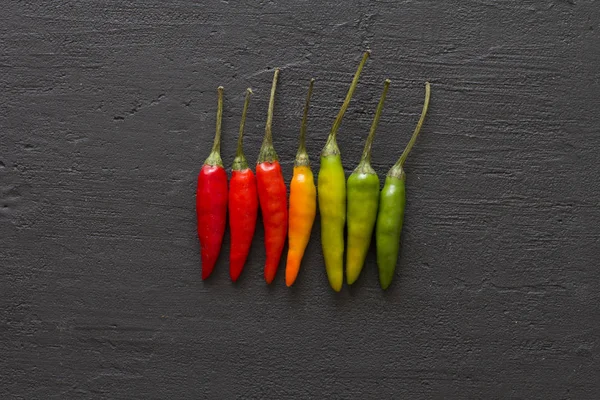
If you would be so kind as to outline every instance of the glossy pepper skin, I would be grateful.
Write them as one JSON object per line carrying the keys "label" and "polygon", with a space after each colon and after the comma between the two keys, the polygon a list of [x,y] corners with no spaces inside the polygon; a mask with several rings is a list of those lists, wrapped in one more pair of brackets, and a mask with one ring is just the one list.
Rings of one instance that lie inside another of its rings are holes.
{"label": "glossy pepper skin", "polygon": [[261,209],[265,234],[266,261],[264,271],[265,281],[269,284],[274,280],[287,235],[288,216],[287,201],[287,192],[278,158],[273,146],[271,129],[274,105],[274,99],[279,69],[276,69],[274,74],[264,139],[259,154],[256,171],[258,188],[259,201]]}
{"label": "glossy pepper skin", "polygon": [[300,134],[299,147],[296,155],[293,175],[290,186],[288,244],[289,244],[286,267],[286,284],[288,287],[292,286],[297,277],[305,250],[309,240],[316,213],[316,188],[305,145],[306,125],[311,95],[315,79],[311,79],[305,105]]}
{"label": "glossy pepper skin", "polygon": [[362,270],[371,241],[377,215],[380,186],[379,178],[371,165],[371,148],[377,127],[382,111],[390,81],[386,79],[384,87],[374,118],[369,135],[366,141],[360,163],[349,177],[347,183],[347,242],[346,265],[346,275],[347,283],[351,285],[357,280]]}
{"label": "glossy pepper skin", "polygon": [[220,153],[221,126],[223,103],[223,87],[218,87],[218,106],[215,138],[211,152],[200,171],[198,176],[196,202],[197,222],[198,233],[201,249],[202,273],[202,280],[207,279],[213,270],[219,255],[226,225],[228,192],[227,187],[227,175],[223,165]]}
{"label": "glossy pepper skin", "polygon": [[430,95],[430,84],[426,82],[426,93],[422,112],[416,128],[409,142],[398,161],[388,172],[380,197],[376,228],[376,246],[380,285],[384,290],[388,288],[393,280],[400,247],[400,241],[406,200],[405,187],[406,176],[402,166],[415,143],[427,113]]}
{"label": "glossy pepper skin", "polygon": [[233,282],[237,281],[242,272],[245,265],[255,231],[258,209],[258,200],[256,179],[253,172],[249,167],[243,151],[243,138],[246,115],[252,90],[248,88],[246,94],[239,132],[236,156],[233,161],[229,192],[229,219],[231,239],[230,256],[230,277]]}
{"label": "glossy pepper skin", "polygon": [[318,201],[321,218],[321,237],[325,266],[330,285],[334,291],[338,292],[342,289],[343,280],[344,230],[346,219],[346,180],[344,170],[342,165],[340,151],[337,145],[336,135],[359,79],[361,71],[371,52],[365,52],[356,72],[349,90],[328,137],[325,147],[322,151],[320,160],[321,164],[318,176]]}

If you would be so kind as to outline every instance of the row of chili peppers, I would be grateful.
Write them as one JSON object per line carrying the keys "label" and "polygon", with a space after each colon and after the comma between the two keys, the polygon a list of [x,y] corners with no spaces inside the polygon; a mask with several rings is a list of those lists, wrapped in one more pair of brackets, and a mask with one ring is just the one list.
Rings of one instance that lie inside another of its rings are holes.
{"label": "row of chili peppers", "polygon": [[[199,173],[196,199],[198,232],[201,247],[202,279],[209,278],[220,252],[228,211],[231,235],[230,276],[232,281],[237,281],[244,267],[254,234],[259,204],[261,209],[265,233],[266,261],[264,271],[265,280],[269,285],[275,277],[286,239],[289,243],[286,267],[286,285],[291,286],[295,281],[309,239],[316,213],[317,193],[305,145],[307,119],[314,78],[310,82],[300,132],[299,146],[295,159],[288,206],[286,187],[272,138],[272,122],[275,92],[280,69],[276,69],[273,78],[264,139],[259,154],[255,177],[243,153],[243,139],[245,119],[252,91],[247,89],[241,120],[236,152],[228,191],[227,175],[220,155],[221,125],[223,106],[223,87],[218,87],[218,106],[215,138],[211,152]],[[337,116],[321,154],[318,178],[318,202],[321,219],[321,239],[327,275],[331,288],[340,292],[343,283],[344,245],[344,229],[347,225],[346,280],[351,285],[357,280],[363,267],[374,230],[380,285],[385,290],[392,282],[398,257],[405,205],[405,175],[403,165],[417,138],[427,112],[430,95],[430,85],[426,81],[426,94],[420,119],[410,140],[400,157],[388,172],[381,193],[379,179],[371,164],[371,148],[390,82],[385,80],[384,87],[359,164],[346,181],[336,135],[354,92],[362,70],[370,54],[368,50],[362,58],[342,106]]]}

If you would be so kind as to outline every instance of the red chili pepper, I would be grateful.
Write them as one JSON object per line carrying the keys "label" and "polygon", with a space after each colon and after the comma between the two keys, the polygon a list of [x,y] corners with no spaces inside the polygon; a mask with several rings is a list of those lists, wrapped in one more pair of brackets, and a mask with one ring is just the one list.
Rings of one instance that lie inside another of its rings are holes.
{"label": "red chili pepper", "polygon": [[229,218],[231,237],[230,260],[230,277],[233,282],[237,281],[244,267],[251,245],[255,230],[258,208],[258,202],[256,180],[252,171],[249,167],[243,152],[243,137],[245,120],[250,98],[252,91],[248,87],[240,125],[236,156],[233,162],[229,194]]}
{"label": "red chili pepper", "polygon": [[211,152],[200,171],[198,177],[196,204],[198,234],[201,247],[202,271],[202,279],[208,279],[214,267],[219,254],[225,229],[227,209],[227,176],[220,154],[220,147],[221,125],[223,105],[223,87],[218,87],[218,104],[215,139]]}
{"label": "red chili pepper", "polygon": [[274,99],[279,69],[275,69],[269,105],[264,139],[260,151],[256,170],[259,198],[265,232],[265,238],[266,260],[264,272],[265,279],[268,284],[272,282],[276,274],[287,233],[288,216],[287,199],[287,192],[278,158],[273,146],[271,129],[274,105]]}

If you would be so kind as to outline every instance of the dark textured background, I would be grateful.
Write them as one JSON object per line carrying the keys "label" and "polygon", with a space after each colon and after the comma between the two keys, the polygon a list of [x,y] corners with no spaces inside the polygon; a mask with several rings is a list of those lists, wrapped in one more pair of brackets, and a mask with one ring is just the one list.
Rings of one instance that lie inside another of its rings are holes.
{"label": "dark textured background", "polygon": [[[87,1],[32,5],[27,2],[3,2],[0,19],[0,398],[320,398],[491,399],[600,399],[599,259],[600,5],[593,1],[472,0],[468,1],[213,1]],[[251,86],[255,93],[249,111],[246,146],[248,158],[255,161],[263,134],[272,68],[282,67],[274,120],[275,145],[289,183],[308,78],[317,78],[309,124],[309,152],[318,171],[318,156],[362,53],[367,47],[373,51],[339,133],[339,143],[347,172],[356,166],[385,77],[393,81],[373,150],[374,166],[382,177],[404,147],[420,113],[425,80],[432,81],[432,102],[423,133],[406,165],[408,200],[402,252],[394,285],[386,294],[379,289],[373,253],[357,286],[335,295],[327,285],[320,248],[318,221],[296,287],[286,289],[282,269],[271,287],[263,283],[263,230],[260,224],[242,280],[235,286],[228,281],[228,236],[212,279],[201,282],[195,218],[195,181],[214,134],[217,85],[226,87],[223,158],[228,167],[232,161],[245,87]]]}

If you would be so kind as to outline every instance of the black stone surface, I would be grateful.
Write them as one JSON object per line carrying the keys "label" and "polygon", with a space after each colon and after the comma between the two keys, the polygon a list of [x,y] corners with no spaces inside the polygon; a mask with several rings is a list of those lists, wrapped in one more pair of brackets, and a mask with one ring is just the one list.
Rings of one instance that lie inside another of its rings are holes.
{"label": "black stone surface", "polygon": [[[0,23],[0,393],[2,399],[354,398],[359,399],[600,399],[599,225],[600,65],[600,6],[594,1],[505,0],[431,1],[124,1],[3,2]],[[263,227],[259,224],[247,267],[238,285],[228,282],[229,237],[225,238],[221,259],[211,279],[202,283],[194,207],[196,175],[208,153],[214,132],[217,85],[225,86],[223,160],[231,165],[245,88],[251,86],[255,93],[248,114],[246,154],[255,161],[262,140],[272,69],[282,68],[275,109],[274,138],[287,183],[291,177],[303,104],[309,78],[317,78],[309,122],[309,151],[316,174],[321,149],[364,49],[373,50],[338,136],[347,173],[357,165],[385,77],[393,81],[373,149],[374,167],[382,178],[408,140],[420,112],[426,79],[432,82],[432,102],[422,135],[406,163],[408,201],[402,248],[395,283],[385,294],[379,288],[373,250],[358,284],[335,295],[327,284],[320,247],[318,220],[295,288],[285,288],[283,268],[271,287],[263,283]]]}

